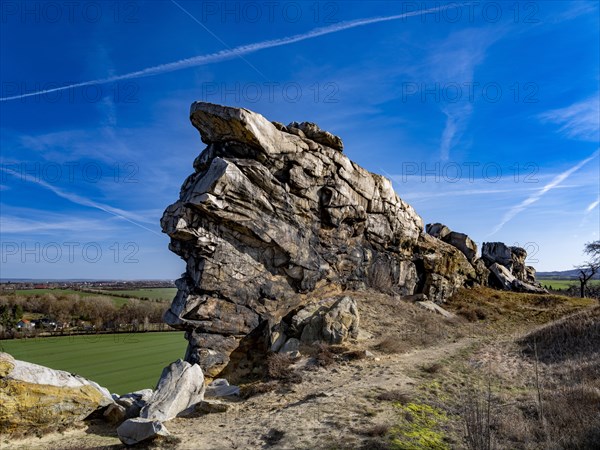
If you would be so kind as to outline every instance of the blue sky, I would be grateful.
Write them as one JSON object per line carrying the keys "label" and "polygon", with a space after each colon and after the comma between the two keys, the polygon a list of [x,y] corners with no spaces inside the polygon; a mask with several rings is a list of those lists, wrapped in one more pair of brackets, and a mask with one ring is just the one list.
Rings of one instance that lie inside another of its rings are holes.
{"label": "blue sky", "polygon": [[177,199],[181,183],[192,170],[193,159],[204,147],[188,119],[189,106],[195,99],[245,107],[281,122],[310,120],[343,138],[347,155],[362,166],[392,178],[397,193],[415,207],[425,222],[440,222],[469,235],[477,242],[500,241],[527,247],[530,263],[539,270],[565,270],[582,261],[583,243],[599,238],[599,54],[599,13],[597,1],[571,1],[446,3],[442,2],[135,2],[5,2],[1,12],[0,100],[1,152],[0,167],[2,278],[176,278],[185,268],[183,262],[168,250],[168,238],[160,232],[159,220],[165,207]]}

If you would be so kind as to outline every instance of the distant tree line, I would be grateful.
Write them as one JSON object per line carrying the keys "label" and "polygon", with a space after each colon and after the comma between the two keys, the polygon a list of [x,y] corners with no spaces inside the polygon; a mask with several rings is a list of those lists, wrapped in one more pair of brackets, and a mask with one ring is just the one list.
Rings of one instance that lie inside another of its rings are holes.
{"label": "distant tree line", "polygon": [[124,327],[134,331],[147,329],[149,324],[162,324],[162,315],[168,307],[169,302],[148,302],[133,298],[120,307],[115,306],[112,300],[104,296],[81,297],[76,294],[64,294],[44,293],[46,294],[25,296],[13,294],[0,295],[0,327],[7,338],[6,333],[14,333],[17,324],[22,318],[25,312],[41,315],[54,321],[59,328],[85,328],[99,331],[118,330]]}

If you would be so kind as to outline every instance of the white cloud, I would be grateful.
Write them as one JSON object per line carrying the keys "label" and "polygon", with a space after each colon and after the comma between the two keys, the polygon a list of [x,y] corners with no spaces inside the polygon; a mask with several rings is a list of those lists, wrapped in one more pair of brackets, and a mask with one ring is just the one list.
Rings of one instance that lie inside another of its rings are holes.
{"label": "white cloud", "polygon": [[[141,222],[151,224],[155,224],[154,220],[132,212],[113,207],[109,205],[98,202],[92,200],[73,193],[67,192],[40,179],[32,178],[27,180],[32,182],[52,192],[56,195],[75,204],[100,210],[126,221],[136,226],[146,230],[157,235],[161,235],[156,231],[151,229],[140,223]],[[13,176],[20,177],[19,173],[9,168],[0,166],[0,170]]]}
{"label": "white cloud", "polygon": [[545,123],[552,123],[560,126],[558,132],[570,138],[596,142],[598,141],[600,134],[600,106],[599,93],[589,98],[566,107],[547,111],[538,116],[541,121]]}
{"label": "white cloud", "polygon": [[581,161],[574,166],[556,176],[542,188],[518,204],[514,206],[506,213],[501,221],[492,231],[488,236],[493,235],[502,229],[504,225],[514,218],[518,214],[539,200],[548,192],[556,188],[571,175],[580,169],[586,164],[598,156],[600,151],[598,150],[589,157]]}

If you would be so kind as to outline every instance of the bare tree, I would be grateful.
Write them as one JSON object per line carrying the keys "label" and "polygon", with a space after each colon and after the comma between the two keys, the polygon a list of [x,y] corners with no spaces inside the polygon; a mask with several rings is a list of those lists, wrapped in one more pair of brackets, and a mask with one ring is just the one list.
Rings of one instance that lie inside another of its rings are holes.
{"label": "bare tree", "polygon": [[593,278],[595,274],[600,271],[600,239],[586,244],[583,251],[590,256],[590,259],[576,268],[579,270],[580,292],[581,298],[585,298],[587,284],[589,280]]}

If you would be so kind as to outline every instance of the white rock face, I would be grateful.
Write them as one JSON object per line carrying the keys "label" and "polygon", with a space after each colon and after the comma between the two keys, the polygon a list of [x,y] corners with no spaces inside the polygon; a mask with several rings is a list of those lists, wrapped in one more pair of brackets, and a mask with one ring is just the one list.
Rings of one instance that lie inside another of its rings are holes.
{"label": "white rock face", "polygon": [[80,388],[84,386],[90,386],[98,390],[103,396],[103,406],[113,403],[112,396],[109,391],[92,381],[65,371],[57,370],[24,361],[16,360],[8,354],[2,354],[3,357],[10,358],[15,367],[12,370],[6,377],[7,379],[23,381],[29,383],[59,387],[76,388]]}
{"label": "white rock face", "polygon": [[113,399],[109,392],[94,382],[70,373],[14,359],[9,353],[0,353],[0,434],[7,430],[13,431],[22,429],[29,430],[32,426],[41,428],[50,425],[58,425],[69,426],[82,420],[101,407],[113,404]]}
{"label": "white rock face", "polygon": [[134,445],[147,440],[159,436],[166,436],[170,434],[164,425],[159,421],[150,419],[138,418],[125,420],[117,429],[117,431],[120,441],[127,445]]}
{"label": "white rock face", "polygon": [[187,412],[191,412],[195,404],[203,400],[205,389],[203,372],[199,365],[195,364],[191,364],[185,361],[178,360],[164,369],[156,389],[148,401],[147,405],[142,408],[140,415],[141,418],[163,421],[167,421]]}

